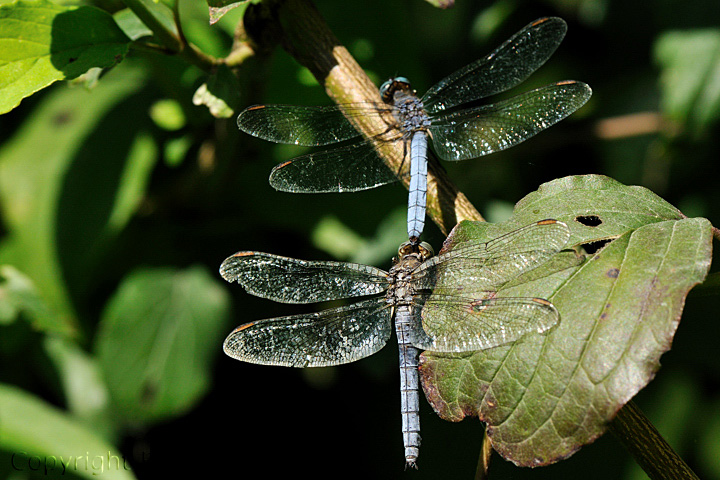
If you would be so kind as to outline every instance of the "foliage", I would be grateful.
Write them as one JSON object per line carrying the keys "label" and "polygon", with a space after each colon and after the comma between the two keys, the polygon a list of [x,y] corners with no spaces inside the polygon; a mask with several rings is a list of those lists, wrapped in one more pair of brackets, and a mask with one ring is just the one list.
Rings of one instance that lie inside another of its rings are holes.
{"label": "foliage", "polygon": [[[75,457],[65,474],[94,478],[94,459],[102,457],[106,475],[127,478],[194,473],[205,477],[270,466],[273,476],[307,474],[329,478],[353,464],[350,475],[395,478],[402,462],[396,392],[396,354],[389,348],[361,362],[340,368],[299,371],[242,365],[221,355],[222,337],[239,323],[298,311],[252,298],[223,283],[216,273],[221,260],[234,251],[254,249],[307,259],[338,258],[386,267],[403,238],[405,192],[396,186],[349,195],[291,195],[272,191],[265,180],[272,166],[299,153],[297,148],[267,144],[238,133],[234,119],[239,110],[253,103],[323,104],[329,101],[315,80],[286,53],[255,51],[238,25],[253,2],[168,0],[93,0],[81,6],[47,0],[0,1],[0,325],[0,473],[31,478],[57,475],[58,458]],[[571,225],[576,247],[597,239],[615,239],[571,281],[546,294],[567,318],[579,318],[595,340],[587,342],[564,321],[548,335],[454,360],[426,355],[424,375],[445,376],[427,396],[445,419],[476,413],[491,424],[500,451],[522,442],[500,425],[509,413],[493,408],[486,394],[476,412],[479,388],[515,403],[524,388],[531,403],[510,413],[542,412],[521,420],[541,434],[535,439],[546,445],[551,426],[561,433],[587,419],[561,451],[540,453],[546,458],[564,456],[603,432],[596,426],[654,377],[664,351],[659,376],[634,398],[700,476],[720,476],[718,461],[720,364],[715,356],[717,274],[707,296],[689,295],[675,339],[686,291],[703,277],[710,259],[709,222],[720,215],[718,46],[720,9],[716,1],[660,2],[651,8],[632,2],[588,0],[582,2],[460,1],[443,11],[448,2],[316,1],[327,23],[376,84],[397,73],[412,79],[418,91],[488,52],[524,24],[540,16],[561,15],[569,24],[568,35],[553,59],[522,86],[523,91],[564,78],[583,80],[594,89],[590,102],[572,117],[524,144],[480,160],[443,165],[459,188],[492,223],[507,220],[516,201],[514,222],[553,215]],[[422,405],[423,449],[418,476],[469,476],[474,471],[482,432],[479,422],[445,423]],[[492,474],[534,479],[584,475],[635,479],[632,460],[606,435],[569,459],[541,469],[519,469],[497,458]],[[537,363],[540,375],[514,376],[500,390],[501,361],[523,360],[543,345],[554,354]],[[547,379],[565,375],[592,383],[589,399],[556,395]],[[610,289],[617,315],[610,326],[590,303],[602,289]],[[452,240],[485,235],[486,226],[461,225]],[[578,215],[602,217],[602,227],[585,227],[574,220]],[[644,285],[662,293],[646,304],[636,290]],[[642,328],[632,330],[633,314],[646,305],[656,307],[640,316]],[[439,246],[443,235],[428,225],[427,240]],[[613,267],[634,277],[601,277]],[[598,370],[600,354],[610,356],[605,371]],[[595,181],[592,192],[577,183]],[[631,355],[644,366],[633,371]],[[543,411],[564,402],[554,413]]]}
{"label": "foliage", "polygon": [[567,457],[603,433],[606,424],[624,404],[649,382],[659,367],[659,357],[669,349],[680,318],[688,290],[705,278],[711,260],[711,231],[707,219],[685,219],[671,206],[642,187],[626,187],[606,178],[589,176],[558,179],[544,185],[518,202],[508,225],[460,223],[444,245],[449,251],[472,239],[496,236],[496,228],[510,228],[538,218],[538,212],[557,212],[556,218],[569,224],[571,231],[570,245],[587,246],[602,238],[613,239],[581,265],[544,276],[534,271],[499,290],[501,296],[538,296],[551,300],[561,314],[561,322],[547,335],[529,335],[514,344],[475,353],[460,359],[427,352],[420,369],[427,398],[442,418],[457,422],[467,415],[476,415],[488,423],[488,433],[497,452],[520,466],[542,466]]}

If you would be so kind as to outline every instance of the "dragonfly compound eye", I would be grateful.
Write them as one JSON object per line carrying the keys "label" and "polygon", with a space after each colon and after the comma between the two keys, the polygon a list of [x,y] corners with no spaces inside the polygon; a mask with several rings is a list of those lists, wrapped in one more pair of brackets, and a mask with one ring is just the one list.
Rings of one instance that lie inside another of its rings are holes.
{"label": "dragonfly compound eye", "polygon": [[421,254],[423,261],[433,256],[434,256],[434,250],[430,244],[426,242],[421,242],[419,246],[419,250]]}
{"label": "dragonfly compound eye", "polygon": [[398,90],[402,90],[414,93],[411,88],[409,80],[405,77],[395,77],[385,82],[380,86],[379,91],[383,101],[386,103],[391,104],[393,103],[393,97],[394,93]]}

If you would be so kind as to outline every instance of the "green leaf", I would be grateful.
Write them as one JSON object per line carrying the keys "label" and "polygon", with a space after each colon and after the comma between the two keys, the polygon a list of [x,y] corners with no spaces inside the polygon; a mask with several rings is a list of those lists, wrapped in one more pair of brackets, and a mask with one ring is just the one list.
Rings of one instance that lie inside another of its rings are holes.
{"label": "green leaf", "polygon": [[151,37],[153,33],[132,10],[126,8],[116,12],[113,16],[114,19],[117,24],[129,38],[133,41],[137,40],[143,37]]}
{"label": "green leaf", "polygon": [[654,55],[662,70],[660,82],[662,96],[661,105],[663,112],[675,121],[688,124],[691,129],[705,130],[720,117],[720,29],[712,29],[702,30],[698,29],[687,31],[673,31],[665,33],[656,40]]}
{"label": "green leaf", "polygon": [[9,233],[0,246],[0,262],[11,264],[30,278],[58,324],[65,324],[64,329],[74,329],[75,317],[70,294],[88,290],[89,273],[107,241],[112,238],[129,219],[139,202],[157,156],[150,138],[137,132],[149,123],[145,111],[148,99],[127,98],[143,84],[144,78],[139,72],[124,65],[108,74],[92,92],[76,88],[59,88],[49,94],[9,141],[0,150],[0,204],[3,220]]}
{"label": "green leaf", "polygon": [[669,349],[681,315],[687,292],[707,275],[711,259],[711,225],[705,218],[683,219],[678,211],[648,190],[640,187],[627,187],[604,176],[568,177],[545,184],[518,203],[513,217],[504,224],[493,225],[462,222],[450,236],[445,248],[450,249],[467,240],[484,241],[531,222],[550,217],[566,222],[572,234],[569,244],[579,248],[600,240],[612,240],[580,266],[561,270],[543,266],[526,274],[498,293],[503,296],[531,296],[549,299],[561,313],[560,323],[546,335],[529,334],[515,343],[479,352],[453,356],[423,352],[421,367],[423,387],[429,402],[442,418],[456,422],[468,415],[477,415],[488,424],[487,431],[497,452],[521,466],[540,466],[563,459],[600,436],[615,413],[652,379],[659,367],[659,357]]}
{"label": "green leaf", "polygon": [[119,62],[127,52],[130,41],[107,12],[93,7],[70,8],[57,5],[46,0],[19,0],[13,3],[0,6],[0,96],[0,113],[5,113],[16,107],[22,99],[59,80],[76,78],[94,67],[110,67]]}
{"label": "green leaf", "polygon": [[124,280],[102,315],[96,351],[114,403],[121,417],[133,421],[151,421],[182,413],[192,407],[209,387],[211,361],[220,353],[230,301],[225,291],[204,269],[192,268],[184,271],[165,269],[137,271]]}
{"label": "green leaf", "polygon": [[74,332],[69,324],[60,321],[47,306],[37,291],[32,280],[10,265],[0,265],[0,324],[13,322],[21,312],[27,317],[35,329],[50,333],[58,333],[62,335],[70,335]]}
{"label": "green leaf", "polygon": [[87,353],[72,341],[54,336],[46,336],[43,340],[44,348],[57,370],[58,376],[62,386],[68,410],[96,433],[102,433],[103,438],[113,438],[115,433],[114,429],[115,425],[110,417],[109,400],[109,394],[98,365],[97,359]]}
{"label": "green leaf", "polygon": [[71,417],[40,399],[18,388],[0,383],[0,448],[11,453],[13,467],[28,474],[31,469],[37,468],[44,475],[62,475],[70,473],[83,477],[95,479],[99,477],[118,480],[135,479],[129,464],[114,447],[81,425]]}

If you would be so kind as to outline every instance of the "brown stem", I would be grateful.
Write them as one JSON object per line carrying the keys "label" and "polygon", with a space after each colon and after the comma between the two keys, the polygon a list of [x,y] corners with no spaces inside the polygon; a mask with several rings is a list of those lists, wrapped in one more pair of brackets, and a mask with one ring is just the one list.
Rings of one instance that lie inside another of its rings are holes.
{"label": "brown stem", "polygon": [[489,477],[489,473],[490,461],[493,448],[492,447],[492,443],[487,433],[487,429],[484,429],[484,431],[482,443],[475,475],[475,480],[487,480]]}
{"label": "brown stem", "polygon": [[[273,0],[260,5],[266,11],[258,17],[273,17],[280,26],[280,43],[298,62],[310,70],[320,84],[324,86],[329,96],[338,104],[364,102],[381,102],[378,90],[345,47],[340,44],[310,0]],[[442,169],[431,163],[428,179],[427,206],[428,215],[436,224],[445,235],[461,220],[483,221],[483,217],[466,198],[452,183]],[[408,166],[403,163],[403,142],[389,142],[377,146],[378,151],[392,171],[403,172]],[[381,119],[365,117],[351,119],[359,130],[367,136],[387,130],[389,125]],[[409,184],[409,177],[404,174],[401,179],[405,185]],[[258,31],[247,24],[251,21],[246,17],[247,31]]]}
{"label": "brown stem", "polygon": [[670,480],[699,479],[696,475],[660,434],[639,408],[631,400],[617,414],[610,424],[610,430],[633,456],[636,461],[652,480]]}

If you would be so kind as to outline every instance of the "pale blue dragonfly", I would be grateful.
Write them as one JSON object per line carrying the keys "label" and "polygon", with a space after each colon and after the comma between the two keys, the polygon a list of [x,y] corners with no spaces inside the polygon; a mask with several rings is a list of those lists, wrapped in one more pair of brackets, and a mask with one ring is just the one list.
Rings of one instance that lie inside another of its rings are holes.
{"label": "pale blue dragonfly", "polygon": [[384,103],[366,103],[325,106],[258,105],[249,107],[238,116],[238,126],[244,132],[272,142],[310,146],[323,146],[355,138],[361,135],[348,119],[360,116],[381,116],[389,126],[365,139],[343,147],[307,154],[276,166],[270,176],[270,183],[276,190],[299,193],[311,193],[357,191],[372,188],[395,181],[407,172],[403,166],[399,172],[390,171],[378,154],[378,144],[385,142],[404,142],[404,150],[409,156],[410,180],[408,203],[408,236],[415,245],[424,228],[427,184],[427,151],[428,135],[432,140],[435,153],[444,160],[458,161],[477,157],[509,148],[531,137],[571,114],[583,105],[591,95],[591,88],[582,82],[563,81],[528,92],[498,103],[448,112],[453,107],[505,91],[524,81],[552,55],[565,35],[567,25],[561,18],[543,18],[529,24],[490,54],[453,73],[428,90],[422,98],[418,98],[406,78],[398,77],[383,84],[379,90]]}
{"label": "pale blue dragonfly", "polygon": [[530,297],[503,297],[501,290],[504,285],[547,261],[565,247],[570,235],[567,225],[555,220],[544,220],[518,229],[485,243],[466,243],[435,257],[425,241],[415,245],[408,241],[400,247],[395,264],[388,272],[368,265],[328,261],[306,261],[253,251],[241,251],[227,258],[221,265],[220,273],[228,282],[237,282],[251,294],[283,303],[310,303],[358,297],[366,297],[354,303],[313,313],[253,321],[236,328],[224,341],[224,351],[234,359],[257,364],[302,367],[330,366],[353,362],[373,354],[381,349],[391,337],[393,317],[399,347],[402,426],[406,466],[415,467],[420,445],[418,360],[421,350],[441,352],[466,352],[486,349],[512,342],[531,332],[544,333],[559,322],[559,313],[548,300]]}

